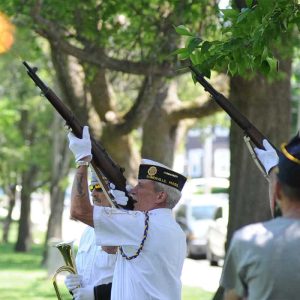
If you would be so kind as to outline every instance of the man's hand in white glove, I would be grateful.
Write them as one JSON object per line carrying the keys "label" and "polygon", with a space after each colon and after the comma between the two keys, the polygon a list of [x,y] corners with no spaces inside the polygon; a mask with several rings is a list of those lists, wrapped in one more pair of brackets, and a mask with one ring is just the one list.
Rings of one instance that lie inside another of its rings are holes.
{"label": "man's hand in white glove", "polygon": [[72,133],[70,132],[68,135],[69,143],[69,147],[75,157],[75,161],[77,162],[81,159],[87,157],[87,161],[91,161],[92,157],[91,150],[91,143],[89,131],[89,127],[88,126],[84,126],[82,135],[82,139],[78,138]]}
{"label": "man's hand in white glove", "polygon": [[266,139],[263,140],[263,145],[265,149],[265,150],[257,148],[254,148],[254,150],[259,160],[264,167],[267,173],[269,174],[270,169],[278,164],[279,159],[276,151]]}
{"label": "man's hand in white glove", "polygon": [[78,288],[74,290],[73,291],[73,296],[74,300],[94,300],[94,287],[92,286],[87,286],[83,288]]}
{"label": "man's hand in white glove", "polygon": [[[120,190],[116,190],[114,184],[110,183],[110,192],[111,194],[114,198],[117,204],[120,205],[124,206],[127,205],[128,199],[128,198],[124,192]],[[126,188],[127,190],[127,185]]]}
{"label": "man's hand in white glove", "polygon": [[79,287],[81,284],[82,277],[80,275],[76,274],[68,274],[66,277],[64,282],[69,291],[71,291]]}

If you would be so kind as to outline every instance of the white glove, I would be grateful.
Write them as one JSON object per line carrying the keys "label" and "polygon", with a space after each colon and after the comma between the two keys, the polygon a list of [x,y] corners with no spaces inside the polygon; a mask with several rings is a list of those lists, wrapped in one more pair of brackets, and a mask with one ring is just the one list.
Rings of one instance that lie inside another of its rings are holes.
{"label": "white glove", "polygon": [[279,158],[276,151],[265,138],[263,141],[263,145],[265,149],[265,150],[260,149],[258,148],[254,148],[254,150],[259,160],[264,167],[267,173],[269,173],[270,169],[278,164]]}
{"label": "white glove", "polygon": [[70,132],[68,135],[69,143],[69,147],[75,157],[75,161],[77,162],[81,159],[85,157],[89,157],[89,161],[91,161],[92,157],[91,150],[91,143],[89,131],[89,127],[88,126],[84,126],[83,128],[82,139],[78,138],[72,133]]}
{"label": "white glove", "polygon": [[81,284],[82,277],[80,275],[76,274],[68,274],[65,279],[64,282],[68,290],[71,291],[79,287]]}
{"label": "white glove", "polygon": [[[126,192],[120,191],[122,190],[117,190],[115,189],[115,185],[112,183],[110,183],[110,192],[114,198],[117,204],[120,205],[124,206],[127,205],[128,199],[128,198],[125,193]],[[127,187],[126,188],[127,190]]]}
{"label": "white glove", "polygon": [[87,286],[83,288],[78,288],[72,291],[74,300],[94,300],[94,287],[92,286]]}

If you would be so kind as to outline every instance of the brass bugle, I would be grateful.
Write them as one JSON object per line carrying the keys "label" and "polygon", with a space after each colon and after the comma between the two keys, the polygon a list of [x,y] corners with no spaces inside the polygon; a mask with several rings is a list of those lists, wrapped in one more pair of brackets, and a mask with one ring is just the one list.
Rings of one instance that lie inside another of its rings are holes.
{"label": "brass bugle", "polygon": [[63,257],[65,264],[65,265],[58,268],[52,278],[53,285],[57,296],[58,300],[62,300],[62,297],[60,292],[59,291],[56,279],[57,275],[62,272],[68,272],[73,274],[77,274],[77,271],[75,261],[73,256],[73,252],[72,247],[73,241],[71,242],[62,242],[54,246],[60,251],[60,252]]}

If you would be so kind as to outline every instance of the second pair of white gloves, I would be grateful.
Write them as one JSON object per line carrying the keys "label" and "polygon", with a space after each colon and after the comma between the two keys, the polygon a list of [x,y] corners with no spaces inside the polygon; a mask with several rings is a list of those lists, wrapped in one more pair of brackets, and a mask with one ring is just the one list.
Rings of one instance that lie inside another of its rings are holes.
{"label": "second pair of white gloves", "polygon": [[71,274],[67,275],[64,282],[69,291],[72,292],[74,300],[94,300],[94,287],[92,286],[80,287],[82,283],[82,278],[80,275],[76,274]]}

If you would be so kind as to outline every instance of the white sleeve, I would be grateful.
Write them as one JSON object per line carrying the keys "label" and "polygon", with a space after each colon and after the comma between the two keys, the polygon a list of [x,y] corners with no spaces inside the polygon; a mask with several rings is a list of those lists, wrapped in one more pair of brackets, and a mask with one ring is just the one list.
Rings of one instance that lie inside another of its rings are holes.
{"label": "white sleeve", "polygon": [[94,222],[94,226],[96,241],[96,245],[109,246],[139,246],[143,237],[145,222],[145,214],[141,212],[133,211],[129,211],[106,207],[94,206],[93,216]]}
{"label": "white sleeve", "polygon": [[115,254],[108,254],[105,252],[101,250],[99,250],[100,246],[96,246],[97,248],[97,252],[95,258],[94,263],[91,274],[91,283],[95,286],[112,282],[116,259],[117,258]]}

